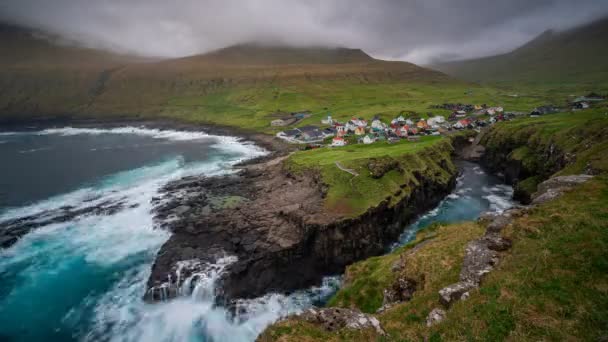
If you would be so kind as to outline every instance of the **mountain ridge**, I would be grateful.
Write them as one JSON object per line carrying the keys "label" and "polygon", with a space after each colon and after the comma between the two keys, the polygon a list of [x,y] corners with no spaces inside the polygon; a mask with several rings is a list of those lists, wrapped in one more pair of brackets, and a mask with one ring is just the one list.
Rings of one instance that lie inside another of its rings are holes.
{"label": "mountain ridge", "polygon": [[539,83],[544,82],[580,82],[600,83],[608,79],[608,38],[608,16],[591,23],[568,30],[559,32],[548,30],[513,51],[504,54],[467,60],[439,63],[429,66],[452,76],[469,81],[490,83],[515,82]]}

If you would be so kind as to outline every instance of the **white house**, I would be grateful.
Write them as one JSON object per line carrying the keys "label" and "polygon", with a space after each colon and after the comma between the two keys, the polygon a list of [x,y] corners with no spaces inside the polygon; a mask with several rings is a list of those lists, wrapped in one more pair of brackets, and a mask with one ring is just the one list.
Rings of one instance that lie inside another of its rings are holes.
{"label": "white house", "polygon": [[374,121],[373,119],[371,126],[373,129],[380,130],[384,130],[386,128],[385,124],[380,121],[379,119],[375,119]]}
{"label": "white house", "polygon": [[376,139],[375,138],[373,135],[369,134],[363,138],[363,143],[366,144],[370,144],[374,143]]}
{"label": "white house", "polygon": [[406,119],[408,120],[405,120],[406,125],[410,126],[414,125],[414,122],[410,119]]}
{"label": "white house", "polygon": [[488,108],[486,111],[488,115],[494,115],[498,113],[502,113],[504,110],[504,108],[502,107],[490,107],[492,108]]}
{"label": "white house", "polygon": [[345,146],[346,144],[346,142],[344,138],[342,137],[335,137],[332,139],[332,143],[331,146],[336,147]]}
{"label": "white house", "polygon": [[333,125],[333,120],[331,116],[327,116],[327,118],[322,120],[321,119],[322,124],[331,125]]}
{"label": "white house", "polygon": [[430,117],[427,121],[427,124],[431,126],[435,126],[446,122],[445,118],[442,116],[436,116],[431,118]]}

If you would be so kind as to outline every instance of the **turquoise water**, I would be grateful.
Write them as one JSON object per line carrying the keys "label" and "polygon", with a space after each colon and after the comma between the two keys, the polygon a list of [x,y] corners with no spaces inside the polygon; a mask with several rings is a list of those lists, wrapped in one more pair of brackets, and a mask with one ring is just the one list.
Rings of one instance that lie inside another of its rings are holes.
{"label": "turquoise water", "polygon": [[[209,137],[198,133],[166,132],[128,128],[113,130],[81,130],[69,128],[35,133],[3,135],[0,140],[10,142],[1,144],[0,158],[14,162],[11,168],[0,171],[0,176],[17,183],[27,196],[5,191],[0,212],[0,221],[70,205],[77,207],[107,200],[126,199],[126,208],[110,216],[89,215],[67,222],[48,225],[31,232],[10,248],[0,252],[0,341],[252,341],[264,327],[285,315],[327,300],[339,285],[339,277],[327,277],[321,286],[286,295],[270,294],[260,298],[239,302],[238,316],[233,317],[226,309],[212,305],[215,282],[222,268],[235,260],[228,255],[218,267],[211,267],[200,276],[194,291],[174,300],[150,305],[142,301],[146,282],[157,251],[170,235],[156,228],[152,218],[150,201],[168,181],[192,174],[215,175],[230,172],[233,163],[265,153],[252,146],[227,138]],[[407,227],[401,241],[409,241],[416,231],[437,220],[450,222],[475,218],[484,210],[501,210],[509,206],[510,189],[472,164],[464,163],[456,191],[438,207]],[[25,189],[41,184],[27,179],[37,174],[45,176],[43,189]],[[18,165],[36,168],[20,173]],[[51,162],[53,172],[44,172]]]}

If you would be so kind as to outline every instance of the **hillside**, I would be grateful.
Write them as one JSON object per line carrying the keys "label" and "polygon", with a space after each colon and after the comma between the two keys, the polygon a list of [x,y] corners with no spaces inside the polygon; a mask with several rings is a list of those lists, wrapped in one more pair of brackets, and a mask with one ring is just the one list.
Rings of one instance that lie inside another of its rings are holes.
{"label": "hillside", "polygon": [[392,115],[404,110],[427,110],[432,97],[426,94],[446,93],[446,100],[462,97],[469,85],[452,79],[445,74],[404,62],[390,62],[373,59],[360,50],[340,48],[304,48],[265,46],[247,44],[230,47],[202,55],[155,61],[64,45],[58,45],[28,30],[3,26],[0,49],[0,121],[16,122],[58,117],[133,118],[176,118],[183,121],[234,126],[261,131],[270,131],[269,122],[276,111],[312,110],[316,116],[309,121],[316,122],[330,111],[336,117],[348,117],[356,112],[362,115],[385,113]]}
{"label": "hillside", "polygon": [[118,54],[94,49],[79,47],[67,41],[63,41],[56,37],[27,29],[0,23],[0,64],[3,69],[12,68],[70,68],[75,69],[98,68],[106,68],[127,63],[135,63],[150,60],[146,58]]}
{"label": "hillside", "polygon": [[565,82],[598,85],[606,85],[608,79],[608,17],[590,24],[562,32],[547,31],[523,46],[507,54],[477,59],[451,62],[434,65],[432,67],[455,77],[471,81],[490,83],[525,83],[536,84]]}
{"label": "hillside", "polygon": [[313,47],[305,48],[252,44],[241,44],[221,49],[202,55],[187,57],[172,61],[172,63],[199,63],[228,64],[253,65],[271,65],[294,64],[330,64],[363,63],[371,62],[375,60],[360,49],[335,48]]}

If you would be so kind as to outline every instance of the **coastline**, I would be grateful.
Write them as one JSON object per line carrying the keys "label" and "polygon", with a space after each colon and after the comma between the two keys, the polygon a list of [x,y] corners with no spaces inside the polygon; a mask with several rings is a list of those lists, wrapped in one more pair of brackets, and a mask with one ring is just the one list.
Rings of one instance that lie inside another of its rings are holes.
{"label": "coastline", "polygon": [[96,118],[54,117],[43,119],[29,119],[9,121],[4,121],[0,120],[0,132],[28,132],[42,130],[52,128],[71,127],[78,128],[88,128],[109,129],[129,126],[163,130],[172,130],[189,132],[196,131],[206,133],[210,135],[235,137],[245,141],[249,141],[271,152],[266,156],[245,162],[247,164],[257,161],[268,160],[278,156],[284,155],[292,151],[296,150],[296,147],[288,144],[273,136],[258,132],[237,127],[203,123],[195,123],[182,121],[175,119],[162,118],[154,119],[139,119],[131,117],[102,119]]}

